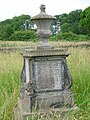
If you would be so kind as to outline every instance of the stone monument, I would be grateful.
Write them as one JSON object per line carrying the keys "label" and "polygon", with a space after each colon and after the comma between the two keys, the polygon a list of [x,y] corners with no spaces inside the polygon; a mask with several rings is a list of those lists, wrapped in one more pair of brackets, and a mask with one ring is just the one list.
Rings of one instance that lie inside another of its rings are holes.
{"label": "stone monument", "polygon": [[40,40],[40,41],[37,46],[36,45],[34,49],[25,49],[22,54],[22,55],[24,59],[24,63],[21,75],[22,84],[21,86],[20,97],[18,100],[18,105],[14,113],[17,114],[17,120],[28,120],[28,118],[32,112],[36,110],[37,113],[38,111],[39,110],[44,111],[48,109],[55,109],[59,108],[60,109],[64,107],[65,108],[72,108],[74,104],[72,91],[71,93],[70,88],[72,85],[72,78],[69,71],[67,64],[66,57],[70,56],[66,49],[60,48],[55,48],[51,45],[48,42],[48,37],[51,35],[50,26],[54,19],[56,18],[49,15],[45,12],[45,5],[41,5],[40,7],[41,11],[39,14],[31,18],[31,19],[37,26],[37,35],[39,36]]}

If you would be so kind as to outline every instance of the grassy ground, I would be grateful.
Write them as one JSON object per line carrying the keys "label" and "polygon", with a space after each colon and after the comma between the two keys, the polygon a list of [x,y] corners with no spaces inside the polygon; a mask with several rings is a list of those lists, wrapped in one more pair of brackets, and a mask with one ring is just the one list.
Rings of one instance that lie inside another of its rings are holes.
{"label": "grassy ground", "polygon": [[68,56],[68,62],[69,68],[71,72],[72,78],[73,76],[74,83],[72,89],[72,90],[74,94],[75,102],[78,106],[80,109],[80,110],[76,116],[77,120],[90,120],[90,66],[89,68],[90,62],[90,49],[80,48],[74,48],[70,49],[70,50],[72,54],[71,54],[69,58]]}
{"label": "grassy ground", "polygon": [[[0,41],[0,47],[21,47],[25,46],[23,47],[28,46],[34,46],[38,43],[37,42],[33,42],[29,41],[31,42],[27,41],[23,42],[25,41]],[[72,46],[79,45],[84,45],[82,44],[86,45],[90,45],[90,41],[78,42],[71,42],[67,41],[69,42],[61,41],[63,42],[57,41],[58,42],[52,41],[54,42],[50,41],[49,42],[49,43],[57,47],[61,46],[65,46],[69,45],[67,46],[72,45]]]}
{"label": "grassy ground", "polygon": [[0,53],[0,120],[12,120],[12,114],[13,116],[12,112],[13,108],[16,104],[18,95],[19,95],[20,87],[20,73],[22,66],[22,59],[20,55],[16,53]]}
{"label": "grassy ground", "polygon": [[[75,102],[80,109],[74,114],[75,113],[69,113],[64,120],[90,120],[90,49],[84,48],[71,48],[68,50],[72,53],[67,59],[69,68],[74,81],[73,81],[74,83],[72,89],[74,96]],[[21,56],[17,53],[11,53],[13,52],[8,53],[0,53],[0,120],[13,120],[13,114],[12,112],[17,102],[17,99],[19,95],[20,87],[20,73],[22,68],[23,60]],[[60,120],[60,115],[56,114],[50,114],[51,118],[48,119],[48,114],[47,117],[43,120]],[[32,120],[41,120],[39,116],[37,119],[34,118],[36,117],[32,117]]]}

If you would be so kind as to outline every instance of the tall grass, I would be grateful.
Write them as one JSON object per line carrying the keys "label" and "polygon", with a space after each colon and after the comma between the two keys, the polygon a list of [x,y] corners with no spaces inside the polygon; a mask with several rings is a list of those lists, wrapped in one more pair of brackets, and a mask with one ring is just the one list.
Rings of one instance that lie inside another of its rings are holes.
{"label": "tall grass", "polygon": [[69,58],[68,56],[68,62],[69,68],[71,72],[71,74],[73,78],[73,83],[72,90],[74,94],[75,102],[78,106],[80,109],[80,110],[76,116],[77,120],[90,120],[90,65],[89,67],[90,63],[90,49],[81,48],[75,49],[77,48],[74,48],[70,49],[70,50],[72,54],[71,54]]}
{"label": "tall grass", "polygon": [[0,53],[0,120],[11,120],[12,118],[13,112],[12,114],[13,108],[14,107],[17,101],[17,97],[19,96],[20,86],[20,74],[22,63],[22,59],[20,55],[16,53]]}
{"label": "tall grass", "polygon": [[[75,113],[70,112],[64,119],[65,120],[90,120],[90,49],[84,48],[70,48],[69,50],[72,54],[67,58],[68,64],[71,74],[73,78],[73,84],[72,89],[74,96],[75,103],[79,108],[79,110]],[[20,74],[22,67],[23,60],[21,56],[17,53],[13,53],[12,52],[8,53],[0,53],[0,120],[13,120],[13,109],[16,105],[17,103],[17,99],[19,95],[20,89]],[[51,113],[45,118],[43,116],[44,120],[60,120],[60,115],[56,113],[55,114]],[[42,116],[35,117],[33,116],[31,120],[38,120],[42,119]]]}

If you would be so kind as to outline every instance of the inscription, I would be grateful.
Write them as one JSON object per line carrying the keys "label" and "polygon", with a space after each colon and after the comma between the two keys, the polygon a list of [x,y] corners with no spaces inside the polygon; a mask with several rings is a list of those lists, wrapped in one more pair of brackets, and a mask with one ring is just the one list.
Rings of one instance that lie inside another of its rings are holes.
{"label": "inscription", "polygon": [[56,89],[62,89],[62,63],[61,65],[62,61],[38,61],[34,63],[35,67],[34,65],[35,71],[35,76],[36,88],[37,90],[46,89],[46,90],[53,89],[51,90]]}

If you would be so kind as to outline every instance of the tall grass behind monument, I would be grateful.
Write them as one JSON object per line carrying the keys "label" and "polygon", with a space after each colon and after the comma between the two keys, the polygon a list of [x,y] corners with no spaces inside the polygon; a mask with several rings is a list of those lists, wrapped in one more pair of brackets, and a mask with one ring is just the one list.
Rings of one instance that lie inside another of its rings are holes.
{"label": "tall grass behind monument", "polygon": [[[72,75],[73,79],[73,83],[72,90],[74,95],[75,103],[79,108],[79,110],[75,113],[77,114],[71,114],[67,115],[66,120],[90,120],[90,49],[88,48],[69,48],[69,50],[72,54],[69,56],[67,60],[71,75]],[[15,107],[17,103],[17,99],[20,93],[20,72],[21,74],[23,60],[19,53],[15,53],[9,52],[10,53],[6,52],[8,53],[0,53],[0,120],[13,120],[13,112],[12,112],[14,107]],[[50,120],[59,120],[59,116],[56,114],[50,114],[52,115],[51,117],[52,119]],[[30,120],[41,120],[40,119],[42,116],[35,119],[34,118],[34,116],[32,116],[33,119]],[[47,118],[48,120],[48,115],[45,119]]]}
{"label": "tall grass behind monument", "polygon": [[90,63],[90,48],[87,49],[83,48],[74,48],[70,49],[70,50],[72,54],[71,54],[69,58],[68,56],[68,62],[71,74],[73,78],[73,84],[72,89],[74,94],[75,102],[78,106],[79,107],[81,112],[79,112],[78,117],[78,119],[76,120],[80,119],[81,120],[89,120],[90,118],[90,65],[89,67]]}
{"label": "tall grass behind monument", "polygon": [[16,104],[18,96],[19,96],[20,86],[20,74],[22,66],[22,59],[19,54],[15,53],[0,53],[0,120],[11,120],[12,118],[13,113],[12,115],[12,113],[13,109]]}

